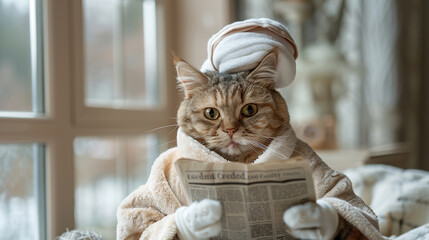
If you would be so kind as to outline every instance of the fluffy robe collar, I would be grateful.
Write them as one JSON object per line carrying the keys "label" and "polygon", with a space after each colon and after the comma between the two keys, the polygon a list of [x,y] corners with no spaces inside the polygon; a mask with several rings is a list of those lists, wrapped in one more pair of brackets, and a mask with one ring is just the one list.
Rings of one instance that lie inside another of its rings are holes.
{"label": "fluffy robe collar", "polygon": [[[273,140],[268,146],[268,148],[252,163],[260,163],[270,161],[289,159],[293,153],[297,142],[296,136],[292,128],[290,128],[281,135],[273,139]],[[215,152],[210,150],[196,140],[185,133],[184,133],[180,127],[177,134],[177,146],[181,153],[184,158],[197,159],[208,161],[220,161],[227,162],[227,160]]]}

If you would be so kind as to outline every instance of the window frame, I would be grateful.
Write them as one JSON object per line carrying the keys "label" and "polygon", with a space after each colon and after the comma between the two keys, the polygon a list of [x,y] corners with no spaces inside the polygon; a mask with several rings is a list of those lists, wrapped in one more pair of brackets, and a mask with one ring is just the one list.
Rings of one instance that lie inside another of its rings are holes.
{"label": "window frame", "polygon": [[[158,88],[163,90],[160,97],[161,103],[157,108],[150,110],[122,110],[97,107],[88,107],[84,106],[83,53],[82,0],[36,0],[43,1],[43,62],[44,84],[39,86],[44,91],[45,115],[25,116],[0,116],[0,143],[43,143],[45,147],[45,156],[46,226],[46,239],[54,239],[68,229],[74,229],[74,196],[74,154],[73,145],[75,137],[136,136],[151,133],[157,135],[159,140],[171,147],[175,145],[174,127],[158,128],[164,126],[176,124],[176,113],[182,97],[177,88],[175,69],[171,60],[170,49],[192,64],[200,64],[204,59],[206,42],[211,35],[232,20],[233,2],[226,0],[212,1],[207,9],[207,2],[189,1],[178,2],[167,0],[155,0],[157,5],[158,37],[158,64],[163,71],[158,71],[160,81]],[[192,21],[196,18],[202,18],[210,14],[209,24]],[[196,29],[204,30],[201,37],[196,38],[191,34]]]}
{"label": "window frame", "polygon": [[[170,79],[174,82],[174,78],[168,78],[164,72],[158,70],[158,83],[159,103],[152,107],[144,109],[116,109],[104,107],[85,106],[85,83],[84,79],[85,71],[83,63],[84,61],[84,46],[83,15],[82,0],[72,1],[73,17],[73,54],[73,73],[74,79],[72,88],[74,92],[74,97],[73,101],[74,107],[74,113],[73,120],[77,126],[88,127],[96,127],[100,125],[114,127],[120,127],[125,124],[134,128],[147,131],[162,126],[171,124],[171,121],[165,118],[165,111],[172,112],[171,104],[166,103],[178,102],[177,93],[170,90],[176,90],[167,88],[173,84],[166,84]],[[163,40],[166,35],[165,27],[159,26],[157,33],[157,39],[159,42],[157,52],[159,57],[157,58],[158,69],[165,69],[168,65],[166,62],[166,48]],[[157,5],[157,11],[156,16],[160,26],[163,22],[164,18],[162,8],[166,4],[162,1],[155,1]],[[142,126],[141,119],[145,119],[145,126]]]}
{"label": "window frame", "polygon": [[47,150],[46,146],[53,140],[51,121],[48,114],[41,115],[45,110],[45,100],[44,96],[48,89],[48,84],[44,84],[46,67],[44,63],[47,52],[45,51],[44,47],[46,36],[46,20],[45,16],[46,10],[43,0],[29,0],[29,12],[30,24],[31,78],[32,112],[10,112],[6,111],[0,112],[0,144],[32,144],[33,148],[33,173],[34,187],[37,211],[37,222],[39,225],[35,234],[38,239],[48,239],[48,213],[47,208],[48,204],[47,167]]}
{"label": "window frame", "polygon": [[[40,189],[46,193],[39,197],[46,200],[45,204],[46,214],[40,216],[46,219],[46,226],[41,227],[46,230],[39,232],[40,239],[52,239],[69,229],[74,229],[74,161],[73,142],[76,137],[91,136],[95,137],[110,136],[134,136],[146,134],[152,129],[165,125],[175,124],[175,117],[179,100],[175,82],[175,72],[166,49],[173,49],[171,38],[171,22],[166,20],[168,15],[164,12],[172,12],[171,5],[167,0],[157,0],[157,20],[159,24],[158,38],[159,56],[158,63],[161,69],[167,69],[167,71],[159,71],[159,89],[163,89],[160,97],[161,103],[153,110],[124,110],[88,107],[84,106],[83,60],[83,51],[82,0],[32,0],[43,3],[42,8],[43,15],[39,16],[43,26],[41,30],[43,42],[43,47],[38,46],[38,50],[43,52],[43,59],[37,58],[44,63],[38,66],[38,77],[42,72],[44,79],[43,85],[39,80],[36,85],[39,91],[44,93],[44,107],[45,113],[41,115],[33,114],[16,114],[0,115],[0,143],[44,143],[44,153],[40,155],[46,159],[37,165],[43,167],[37,176],[37,181],[47,183]],[[171,133],[172,128],[166,128],[155,131],[162,141],[169,142],[175,139],[175,135]],[[166,83],[171,80],[174,84]]]}

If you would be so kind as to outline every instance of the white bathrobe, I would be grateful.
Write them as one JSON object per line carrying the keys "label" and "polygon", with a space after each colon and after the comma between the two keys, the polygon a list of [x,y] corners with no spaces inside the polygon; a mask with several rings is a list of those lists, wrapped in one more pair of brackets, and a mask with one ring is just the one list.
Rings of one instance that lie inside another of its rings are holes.
{"label": "white bathrobe", "polygon": [[[124,199],[118,210],[117,239],[177,239],[177,230],[174,215],[176,209],[186,204],[183,188],[173,164],[177,159],[182,158],[198,159],[208,161],[227,161],[221,156],[202,145],[179,129],[177,136],[177,147],[168,150],[160,155],[154,163],[148,182],[140,187]],[[273,154],[274,150],[288,158],[295,156],[300,156],[309,161],[313,172],[313,179],[317,199],[323,198],[330,202],[335,208],[340,217],[352,225],[360,232],[370,240],[384,239],[378,230],[378,224],[376,215],[359,197],[354,194],[350,180],[343,174],[328,167],[312,149],[309,145],[296,138],[294,132],[290,129],[280,136],[274,139],[268,147],[273,150],[267,150],[254,162],[262,162],[278,160],[280,154]]]}

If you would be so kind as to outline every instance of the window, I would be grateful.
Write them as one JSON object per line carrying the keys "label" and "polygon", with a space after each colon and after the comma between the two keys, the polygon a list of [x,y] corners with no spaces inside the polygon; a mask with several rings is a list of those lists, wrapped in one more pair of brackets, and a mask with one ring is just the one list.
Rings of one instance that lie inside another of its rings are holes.
{"label": "window", "polygon": [[75,173],[75,217],[76,227],[80,229],[91,229],[101,234],[106,239],[115,239],[116,211],[122,200],[130,193],[146,182],[149,175],[151,166],[154,160],[159,154],[159,141],[155,134],[135,137],[80,137],[75,139],[74,144],[75,159],[74,163]]}
{"label": "window", "polygon": [[[46,212],[46,191],[45,144],[42,138],[19,137],[20,123],[26,122],[27,127],[32,128],[37,118],[42,118],[45,113],[44,109],[43,37],[43,30],[41,22],[43,13],[42,8],[42,2],[38,0],[28,1],[16,1],[0,0],[0,118],[0,136],[0,213],[0,228],[3,239],[46,239],[46,229],[47,225]],[[17,125],[10,127],[14,121]],[[15,120],[23,121],[19,123]]]}
{"label": "window", "polygon": [[156,44],[157,40],[156,29],[156,12],[154,0],[129,0],[125,1],[113,0],[106,1],[102,0],[83,0],[84,27],[84,39],[85,85],[85,105],[119,108],[139,108],[150,107],[158,102],[157,73],[157,59]]}
{"label": "window", "polygon": [[16,116],[18,114],[29,113],[38,114],[43,113],[43,70],[42,61],[43,55],[41,15],[42,17],[41,1],[37,0],[29,1],[22,0],[20,1],[0,0],[0,100],[0,107],[1,115],[6,116],[12,114]]}
{"label": "window", "polygon": [[[168,98],[165,86],[165,76],[158,70],[166,65],[162,61],[161,33],[157,25],[161,16],[159,5],[153,0],[83,0],[80,5],[75,6],[76,13],[74,17],[82,21],[73,29],[79,38],[75,43],[76,54],[75,61],[77,78],[74,87],[79,96],[74,96],[76,124],[92,130],[74,135],[75,219],[76,227],[100,232],[105,239],[115,239],[116,211],[122,199],[146,181],[152,163],[163,148],[162,143],[175,136],[157,132],[148,134],[151,129],[171,124],[174,113],[165,112]],[[96,130],[97,134],[91,132]]]}
{"label": "window", "polygon": [[[160,152],[166,149],[175,136],[171,128],[153,129],[174,124],[177,106],[177,100],[174,70],[169,63],[166,40],[170,36],[164,13],[171,7],[163,1],[147,0],[75,0],[0,0],[0,212],[0,228],[7,239],[52,239],[69,229],[81,228],[103,233],[103,239],[115,239],[116,210],[121,200],[130,192],[146,181],[151,165]],[[173,84],[167,84],[167,79],[172,79]]]}
{"label": "window", "polygon": [[17,144],[0,144],[0,210],[2,213],[0,219],[0,229],[2,233],[2,239],[44,239],[46,236],[45,199],[44,148],[43,144],[31,143],[21,143]]}

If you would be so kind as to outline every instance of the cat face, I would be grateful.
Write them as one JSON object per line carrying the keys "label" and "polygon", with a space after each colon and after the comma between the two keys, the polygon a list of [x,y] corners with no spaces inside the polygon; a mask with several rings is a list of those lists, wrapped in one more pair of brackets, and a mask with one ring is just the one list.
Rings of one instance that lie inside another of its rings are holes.
{"label": "cat face", "polygon": [[250,158],[256,158],[262,152],[275,136],[280,134],[289,127],[289,116],[285,102],[278,92],[274,90],[275,71],[277,56],[274,51],[268,55],[254,71],[229,74],[213,72],[202,73],[197,70],[182,60],[176,60],[176,66],[178,74],[178,79],[183,87],[185,94],[185,98],[181,104],[178,113],[178,123],[184,132],[228,160],[233,161],[246,161]]}

